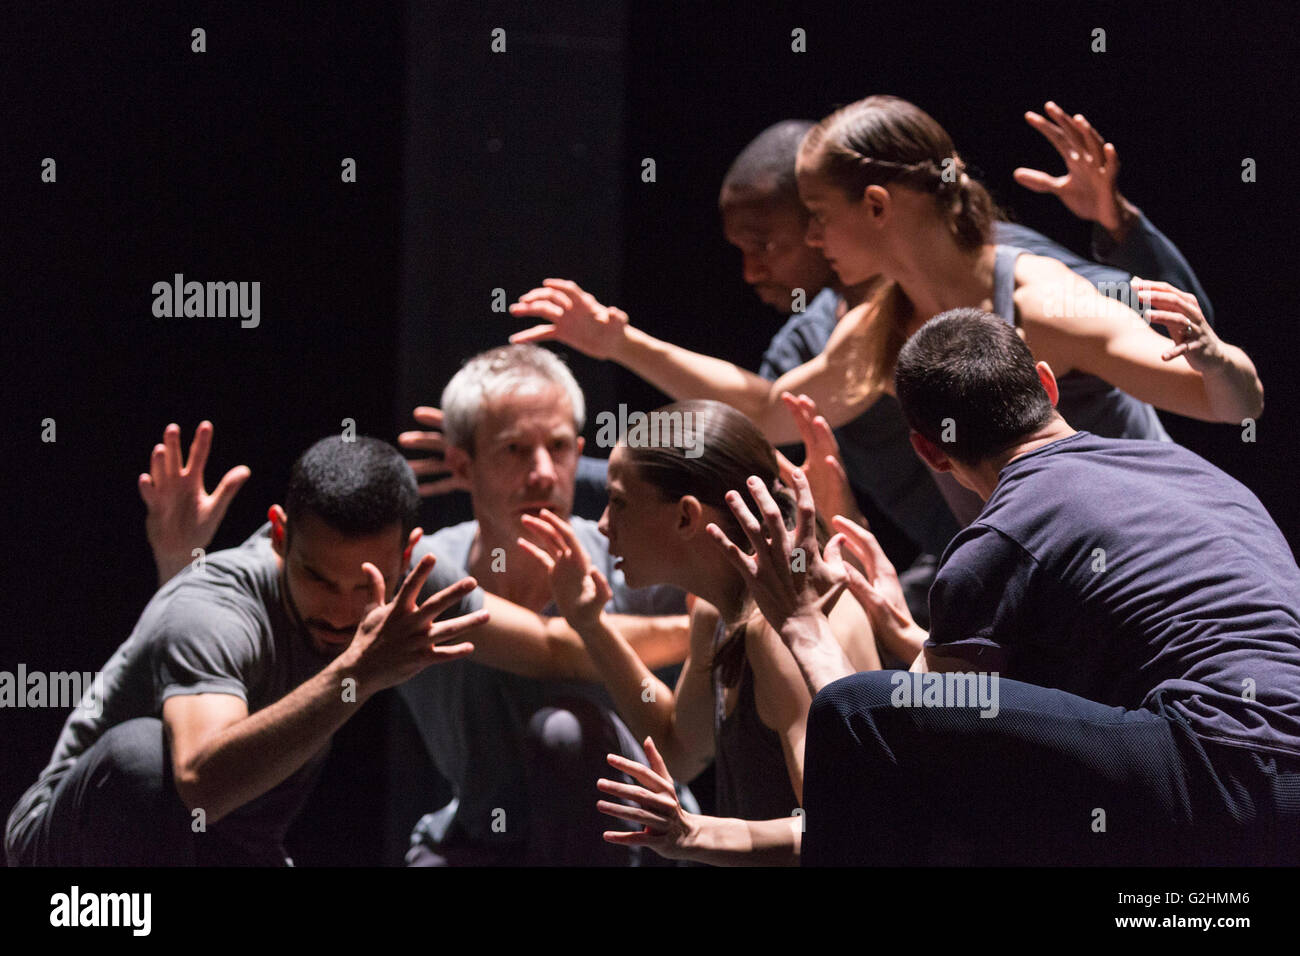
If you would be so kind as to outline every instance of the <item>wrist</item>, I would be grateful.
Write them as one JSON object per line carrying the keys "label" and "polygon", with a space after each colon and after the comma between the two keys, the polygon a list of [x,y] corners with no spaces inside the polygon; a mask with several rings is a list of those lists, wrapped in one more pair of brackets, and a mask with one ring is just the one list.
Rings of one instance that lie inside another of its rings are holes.
{"label": "wrist", "polygon": [[638,352],[644,352],[654,341],[652,337],[629,323],[622,327],[610,350],[610,359],[630,369],[634,370],[635,357]]}
{"label": "wrist", "polygon": [[577,633],[584,643],[589,643],[590,639],[609,629],[608,623],[603,606],[596,608],[594,613],[581,609],[575,609],[572,616],[566,615],[566,619],[570,627]]}
{"label": "wrist", "polygon": [[[349,686],[355,688],[355,698],[357,703],[363,703],[376,693],[390,685],[385,683],[379,673],[373,669],[365,659],[364,655],[351,644],[324,668],[321,673],[330,684],[340,687]],[[345,680],[354,681],[351,685],[344,685]]]}
{"label": "wrist", "polygon": [[792,650],[796,647],[811,648],[817,646],[823,637],[822,628],[826,618],[820,611],[814,609],[800,608],[779,623],[772,622],[782,639]]}
{"label": "wrist", "polygon": [[1106,231],[1116,245],[1122,245],[1141,216],[1140,210],[1116,191],[1112,212],[1103,220],[1099,219],[1099,223]]}
{"label": "wrist", "polygon": [[688,859],[708,852],[713,849],[712,832],[710,826],[717,818],[682,811],[683,834],[679,846],[679,858]]}

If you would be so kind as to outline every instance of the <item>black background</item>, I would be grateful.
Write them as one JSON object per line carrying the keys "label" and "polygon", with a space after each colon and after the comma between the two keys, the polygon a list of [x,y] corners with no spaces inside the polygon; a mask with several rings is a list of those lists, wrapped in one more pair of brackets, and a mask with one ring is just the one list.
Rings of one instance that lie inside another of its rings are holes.
{"label": "black background", "polygon": [[[0,669],[83,670],[98,667],[129,632],[155,584],[135,481],[167,422],[216,424],[209,483],[239,462],[253,468],[212,548],[234,546],[261,523],[299,452],[352,417],[359,432],[394,439],[417,402],[435,403],[447,376],[471,353],[502,342],[519,323],[490,309],[493,288],[513,299],[549,274],[572,277],[664,339],[753,366],[781,320],[751,297],[717,223],[716,189],[735,152],[770,122],[789,117],[814,119],[872,92],[894,92],[928,109],[1015,217],[1086,254],[1088,230],[1053,199],[1027,193],[1010,178],[1017,164],[1059,171],[1057,154],[1020,117],[1049,98],[1086,115],[1120,151],[1122,188],[1189,257],[1217,309],[1220,334],[1252,354],[1269,403],[1253,445],[1241,442],[1241,430],[1163,416],[1171,433],[1254,490],[1297,548],[1300,512],[1293,489],[1299,404],[1291,381],[1300,347],[1294,316],[1296,18],[1286,3],[1192,7],[1103,4],[658,4],[589,1],[513,6],[505,3],[37,5],[6,15],[3,34],[4,350],[6,548]],[[394,863],[414,814],[437,806],[432,778],[391,698],[379,697],[340,733],[330,773],[293,837],[299,863]],[[261,281],[261,327],[241,330],[237,319],[155,319],[151,286],[179,271],[196,280]],[[0,808],[7,810],[46,762],[65,712],[0,711]],[[656,406],[663,398],[622,369],[570,356],[592,409]],[[40,182],[41,159],[57,159],[58,183]],[[357,159],[358,182],[340,182],[342,157]],[[207,30],[207,53],[191,53],[190,29]],[[490,52],[492,28],[506,29],[507,53]],[[1092,28],[1106,29],[1107,53],[1090,52]],[[1258,182],[1241,182],[1242,158],[1257,160]],[[641,158],[656,159],[657,182],[641,182]],[[40,441],[42,419],[57,420],[57,443]],[[793,28],[807,31],[807,53],[790,51]],[[428,516],[429,524],[464,511],[464,502]],[[1170,530],[1178,526],[1178,501],[1169,500]]]}

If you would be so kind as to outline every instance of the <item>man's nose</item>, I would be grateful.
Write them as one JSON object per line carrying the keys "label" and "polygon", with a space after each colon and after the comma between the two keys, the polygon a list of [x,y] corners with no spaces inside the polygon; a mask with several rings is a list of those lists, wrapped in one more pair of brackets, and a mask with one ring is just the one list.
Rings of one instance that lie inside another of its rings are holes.
{"label": "man's nose", "polygon": [[552,485],[558,480],[553,458],[545,448],[538,448],[534,455],[530,475],[530,482],[535,485]]}
{"label": "man's nose", "polygon": [[599,518],[597,528],[600,533],[609,539],[609,526],[608,522],[609,514],[608,504]]}
{"label": "man's nose", "polygon": [[823,236],[821,227],[815,219],[810,219],[806,229],[804,239],[806,244],[814,248],[821,248],[823,241]]}
{"label": "man's nose", "polygon": [[746,283],[752,285],[766,280],[769,276],[769,271],[766,265],[765,257],[758,253],[746,252],[743,257],[743,276]]}
{"label": "man's nose", "polygon": [[332,597],[321,617],[331,628],[341,632],[354,630],[365,614],[365,608],[368,598],[361,597],[354,595],[337,595]]}

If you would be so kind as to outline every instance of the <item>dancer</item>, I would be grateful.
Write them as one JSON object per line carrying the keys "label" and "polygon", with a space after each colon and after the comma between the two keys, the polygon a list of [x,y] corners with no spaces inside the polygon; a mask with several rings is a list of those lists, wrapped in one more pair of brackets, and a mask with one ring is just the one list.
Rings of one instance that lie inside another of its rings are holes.
{"label": "dancer", "polygon": [[[803,782],[804,720],[811,697],[793,658],[757,611],[739,574],[720,558],[705,529],[714,522],[739,543],[746,539],[724,500],[728,490],[755,474],[793,521],[793,499],[781,485],[772,448],[747,418],[724,404],[700,401],[672,404],[650,415],[679,418],[691,437],[644,444],[631,437],[613,450],[610,460],[610,503],[599,524],[630,586],[672,583],[699,596],[692,615],[691,650],[675,689],[669,689],[652,676],[602,613],[610,591],[604,575],[592,565],[571,526],[549,511],[523,519],[531,535],[520,541],[548,566],[556,603],[582,638],[628,726],[640,739],[654,738],[666,764],[680,780],[689,780],[715,760],[718,813],[747,820],[777,820],[769,825],[785,835],[785,848],[756,856],[749,861],[795,863]],[[854,669],[878,670],[880,657],[862,608],[848,599],[835,607],[830,621]],[[898,658],[907,652],[895,647],[881,649]]]}

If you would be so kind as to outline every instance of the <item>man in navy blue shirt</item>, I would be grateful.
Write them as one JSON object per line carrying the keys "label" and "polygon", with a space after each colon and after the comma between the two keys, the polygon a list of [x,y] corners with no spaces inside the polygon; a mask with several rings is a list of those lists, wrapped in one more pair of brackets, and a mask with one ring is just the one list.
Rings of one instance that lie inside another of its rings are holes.
{"label": "man in navy blue shirt", "polygon": [[[1074,430],[1055,412],[1056,380],[1008,324],[977,310],[961,308],[934,317],[905,345],[898,362],[895,387],[918,454],[936,471],[947,471],[987,502],[981,514],[945,549],[930,596],[931,628],[911,671],[861,673],[837,679],[835,669],[812,670],[814,641],[783,633],[817,693],[807,726],[804,861],[810,865],[880,863],[1296,863],[1300,855],[1300,572],[1282,533],[1251,491],[1197,455],[1172,443],[1106,439]],[[952,693],[958,675],[965,675],[964,701]]]}

